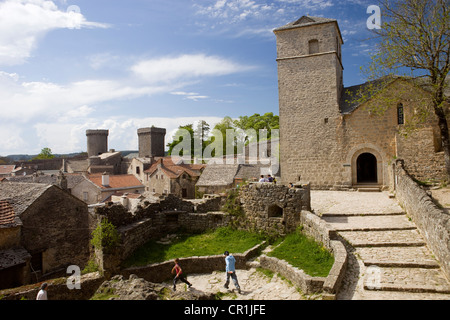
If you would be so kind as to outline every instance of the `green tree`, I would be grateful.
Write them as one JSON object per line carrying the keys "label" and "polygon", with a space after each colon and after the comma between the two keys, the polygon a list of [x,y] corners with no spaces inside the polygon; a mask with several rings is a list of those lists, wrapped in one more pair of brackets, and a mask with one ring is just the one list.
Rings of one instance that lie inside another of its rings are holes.
{"label": "green tree", "polygon": [[[372,29],[379,40],[373,53],[369,65],[362,69],[367,75],[369,80],[378,80],[382,79],[384,83],[372,81],[373,86],[367,86],[364,92],[360,92],[357,99],[365,100],[371,91],[378,90],[391,80],[394,75],[405,75],[413,84],[427,89],[431,93],[432,101],[432,106],[422,103],[422,109],[416,112],[423,115],[418,122],[424,121],[429,111],[437,116],[448,178],[450,178],[450,141],[447,120],[447,112],[448,107],[444,90],[448,84],[446,80],[450,69],[450,10],[448,6],[448,0],[381,0],[382,24],[381,29]],[[375,109],[382,109],[390,105],[381,99]]]}
{"label": "green tree", "polygon": [[267,139],[270,139],[272,130],[279,129],[279,115],[274,115],[271,111],[270,113],[266,113],[262,116],[257,113],[251,116],[240,116],[239,119],[233,122],[236,128],[244,130],[252,129],[256,130],[257,138],[259,142],[260,139],[260,135],[259,137],[260,131],[258,131],[263,129],[267,130]]}
{"label": "green tree", "polygon": [[41,150],[40,154],[33,158],[33,160],[51,159],[53,159],[55,157],[52,153],[52,151],[51,149],[46,147]]}
{"label": "green tree", "polygon": [[[169,148],[168,155],[181,156],[186,156],[190,155],[192,158],[194,155],[194,135],[193,124],[188,124],[186,125],[181,125],[178,129],[173,137],[173,142],[166,144]],[[173,154],[174,148],[181,143],[183,143],[186,147],[181,150],[181,154]]]}

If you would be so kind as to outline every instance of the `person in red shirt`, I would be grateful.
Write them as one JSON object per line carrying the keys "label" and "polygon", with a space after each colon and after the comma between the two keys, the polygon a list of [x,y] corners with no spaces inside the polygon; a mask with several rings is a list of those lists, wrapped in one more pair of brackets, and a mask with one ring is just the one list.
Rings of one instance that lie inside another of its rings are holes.
{"label": "person in red shirt", "polygon": [[175,259],[174,260],[175,265],[172,269],[172,274],[175,274],[175,276],[173,280],[173,291],[176,291],[176,284],[178,280],[179,280],[187,284],[189,288],[193,285],[192,284],[186,280],[183,274],[182,273],[182,269],[180,265],[179,264],[179,259],[177,258]]}

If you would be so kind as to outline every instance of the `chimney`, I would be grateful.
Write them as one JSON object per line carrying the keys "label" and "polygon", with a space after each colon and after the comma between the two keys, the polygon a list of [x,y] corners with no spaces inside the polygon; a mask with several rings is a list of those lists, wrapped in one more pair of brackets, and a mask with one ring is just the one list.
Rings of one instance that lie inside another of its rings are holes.
{"label": "chimney", "polygon": [[102,184],[104,187],[108,187],[110,186],[109,181],[109,174],[105,172],[102,175]]}

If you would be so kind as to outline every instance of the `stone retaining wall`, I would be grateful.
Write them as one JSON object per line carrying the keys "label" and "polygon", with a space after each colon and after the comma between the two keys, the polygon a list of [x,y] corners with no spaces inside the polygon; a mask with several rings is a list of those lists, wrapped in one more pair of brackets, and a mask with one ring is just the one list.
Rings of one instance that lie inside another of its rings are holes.
{"label": "stone retaining wall", "polygon": [[322,243],[327,249],[331,251],[334,257],[334,264],[327,277],[312,277],[306,274],[304,271],[292,266],[287,262],[276,258],[263,255],[260,258],[261,267],[279,273],[301,289],[305,294],[309,294],[323,292],[327,294],[334,295],[338,292],[343,278],[345,274],[347,265],[347,252],[342,242],[337,240],[336,233],[328,224],[319,217],[307,211],[303,211],[300,216],[302,227],[302,232],[307,235],[312,237],[318,242]]}
{"label": "stone retaining wall", "polygon": [[[48,300],[89,300],[95,293],[98,288],[105,279],[100,273],[96,272],[95,273],[91,273],[81,276],[80,283],[81,289],[68,289],[67,284],[67,278],[60,278],[47,281],[48,287],[47,296],[48,294]],[[0,291],[0,300],[19,300],[23,299],[30,300],[35,300],[40,288],[41,283]]]}
{"label": "stone retaining wall", "polygon": [[[126,278],[133,274],[150,282],[159,283],[167,280],[173,278],[171,271],[174,265],[174,261],[164,261],[166,262],[152,264],[141,267],[132,267],[120,271],[120,274]],[[214,271],[225,271],[225,261],[223,255],[216,255],[214,256],[210,256],[179,258],[184,273],[188,274],[203,273],[210,273]],[[265,242],[255,246],[242,254],[233,254],[236,260],[236,269],[247,269],[247,261],[260,253],[261,249],[265,244]]]}
{"label": "stone retaining wall", "polygon": [[429,247],[435,256],[440,262],[443,269],[450,280],[450,215],[445,212],[436,206],[429,195],[412,179],[404,168],[402,160],[397,160],[395,167],[395,186],[396,196],[399,202],[413,220],[424,237]]}

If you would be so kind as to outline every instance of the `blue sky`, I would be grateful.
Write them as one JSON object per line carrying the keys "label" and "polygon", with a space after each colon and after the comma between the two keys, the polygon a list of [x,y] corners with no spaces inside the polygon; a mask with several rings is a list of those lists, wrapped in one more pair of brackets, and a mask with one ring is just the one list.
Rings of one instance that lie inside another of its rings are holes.
{"label": "blue sky", "polygon": [[349,86],[365,82],[359,68],[367,63],[372,46],[366,40],[371,35],[365,26],[368,18],[367,7],[378,1],[352,0],[346,1],[324,0],[93,0],[0,0],[0,134],[2,138],[0,156],[21,153],[33,154],[48,146],[55,153],[64,153],[86,151],[86,129],[109,129],[109,147],[118,150],[137,150],[137,128],[154,126],[167,128],[166,142],[170,141],[172,135],[178,126],[204,119],[212,126],[226,116],[236,117],[258,113],[272,112],[278,115],[278,98],[276,52],[276,40],[272,30],[307,14],[337,19],[344,39],[343,53],[344,85]]}

